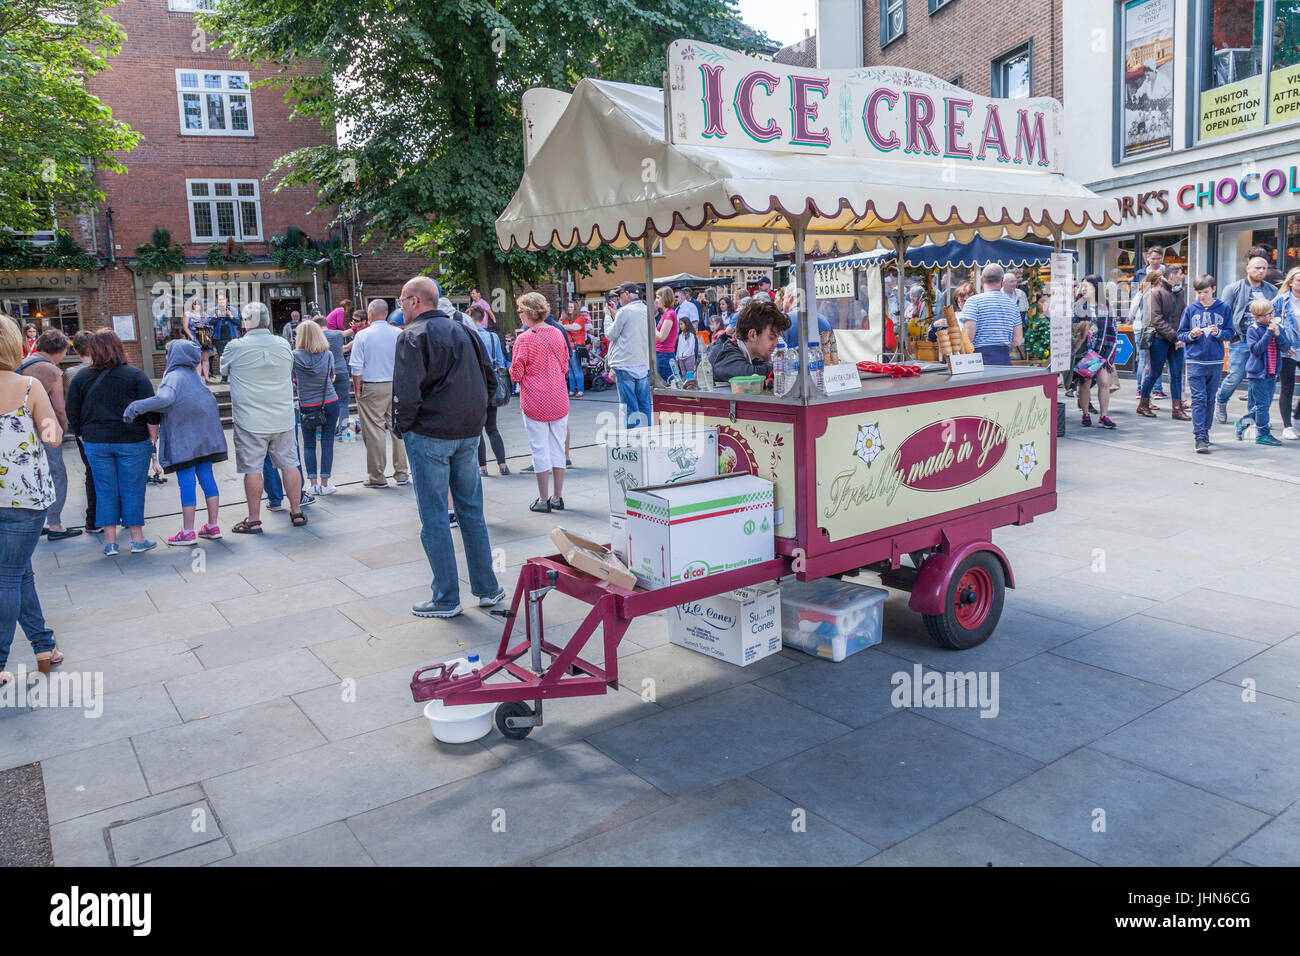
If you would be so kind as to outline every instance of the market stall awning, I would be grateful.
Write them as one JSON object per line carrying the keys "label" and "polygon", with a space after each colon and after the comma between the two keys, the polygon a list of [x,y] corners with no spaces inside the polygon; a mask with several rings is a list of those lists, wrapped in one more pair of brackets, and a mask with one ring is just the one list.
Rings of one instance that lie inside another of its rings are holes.
{"label": "market stall awning", "polygon": [[655,287],[667,286],[675,289],[682,288],[715,287],[733,285],[733,278],[728,276],[720,277],[704,277],[686,273],[680,273],[662,278],[655,277],[654,282]]}
{"label": "market stall awning", "polygon": [[[1054,248],[1041,244],[1008,239],[992,240],[977,237],[970,242],[964,243],[954,241],[940,245],[917,246],[906,249],[905,260],[907,265],[918,268],[968,268],[989,263],[1019,266],[1044,265],[1049,263]],[[871,264],[888,265],[895,261],[895,252],[886,251],[822,259],[811,263],[817,271],[843,267],[853,267]]]}
{"label": "market stall awning", "polygon": [[[873,250],[899,232],[928,243],[1074,233],[1118,224],[1118,206],[1061,175],[1060,105],[1050,100],[987,100],[915,71],[877,68],[792,75],[790,68],[692,41],[678,40],[668,50],[671,84],[668,110],[662,89],[591,79],[582,79],[567,100],[552,90],[529,91],[546,107],[530,114],[528,95],[524,103],[528,163],[518,189],[496,223],[501,248],[538,249],[607,243],[620,247],[660,235],[672,247],[734,249],[741,255],[793,249],[789,218],[807,215],[805,251]],[[948,130],[921,129],[904,115],[913,100],[929,100],[930,120],[943,110]],[[896,148],[901,136],[962,151],[960,160]],[[782,131],[781,123],[791,127],[785,142],[759,143],[752,129]],[[823,153],[795,137],[810,130],[832,145]],[[810,79],[816,96],[796,114],[791,96],[807,98]],[[862,145],[864,127],[888,149]],[[768,91],[761,118],[748,105]],[[665,135],[665,114],[674,117],[671,137]],[[706,82],[704,102],[692,85]],[[1032,112],[1039,125],[1033,131],[1025,118]],[[775,95],[787,81],[794,92]],[[724,112],[708,116],[709,103]]]}

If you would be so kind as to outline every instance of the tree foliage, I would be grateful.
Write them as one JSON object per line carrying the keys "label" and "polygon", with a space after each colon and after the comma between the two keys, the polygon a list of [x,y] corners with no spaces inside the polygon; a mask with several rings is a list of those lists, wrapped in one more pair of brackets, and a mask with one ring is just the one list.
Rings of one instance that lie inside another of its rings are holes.
{"label": "tree foliage", "polygon": [[5,0],[0,5],[0,141],[6,154],[0,165],[0,225],[21,233],[49,228],[52,210],[84,211],[105,198],[94,182],[95,169],[124,173],[125,167],[113,153],[131,149],[140,137],[125,124],[112,118],[111,110],[85,88],[86,81],[105,68],[107,57],[119,52],[124,33],[107,12],[114,0]]}
{"label": "tree foliage", "polygon": [[533,285],[568,268],[582,275],[613,260],[612,249],[505,254],[497,247],[494,223],[522,176],[521,95],[537,84],[570,91],[583,76],[661,85],[668,42],[684,35],[741,49],[753,49],[759,37],[741,24],[727,0],[332,0],[328,4],[283,0],[223,0],[216,13],[200,19],[200,26],[216,31],[235,57],[273,71],[296,115],[343,132],[343,143],[293,150],[277,163],[283,183],[317,187],[322,208],[338,205],[343,214],[367,224],[368,237],[404,240],[408,248],[435,255],[452,283],[491,289],[519,281]]}

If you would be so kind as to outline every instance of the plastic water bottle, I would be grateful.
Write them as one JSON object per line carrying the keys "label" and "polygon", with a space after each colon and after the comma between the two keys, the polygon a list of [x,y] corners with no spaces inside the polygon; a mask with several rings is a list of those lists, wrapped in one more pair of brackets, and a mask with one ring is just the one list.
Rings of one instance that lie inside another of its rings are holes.
{"label": "plastic water bottle", "polygon": [[815,346],[808,348],[809,360],[809,370],[812,380],[814,389],[820,392],[823,388],[823,379],[824,363],[820,347]]}
{"label": "plastic water bottle", "polygon": [[788,386],[788,362],[787,349],[783,346],[779,346],[774,349],[772,358],[774,395],[781,396],[786,393]]}
{"label": "plastic water bottle", "polygon": [[713,369],[706,353],[702,355],[701,360],[696,370],[695,377],[698,389],[703,390],[712,390],[714,386]]}

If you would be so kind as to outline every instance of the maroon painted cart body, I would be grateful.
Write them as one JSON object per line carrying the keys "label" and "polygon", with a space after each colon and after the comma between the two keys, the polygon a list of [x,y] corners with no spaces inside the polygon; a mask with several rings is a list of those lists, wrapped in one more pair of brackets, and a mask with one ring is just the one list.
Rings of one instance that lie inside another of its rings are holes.
{"label": "maroon painted cart body", "polygon": [[[470,674],[450,673],[440,664],[416,672],[411,685],[415,700],[442,699],[447,705],[498,702],[497,727],[515,739],[541,724],[542,700],[604,693],[619,686],[618,646],[632,619],[678,605],[790,575],[802,580],[874,570],[887,585],[911,591],[909,607],[924,616],[931,635],[955,650],[983,642],[997,625],[1005,587],[1015,587],[1010,562],[992,540],[993,528],[1027,523],[1056,507],[1057,376],[1043,369],[1003,368],[962,376],[933,373],[909,380],[868,379],[860,392],[798,404],[726,393],[656,390],[654,405],[658,423],[719,425],[728,465],[775,480],[778,507],[774,559],[750,567],[650,591],[621,588],[568,566],[558,555],[530,559],[521,569],[495,659]],[[562,647],[545,639],[543,599],[552,588],[591,605],[591,610]],[[893,454],[876,458],[860,438],[855,455],[833,439],[855,426]],[[849,501],[876,507],[874,526],[855,534]],[[603,665],[582,656],[599,629]],[[1012,443],[1024,437],[1016,459],[1006,457]],[[521,615],[527,621],[523,635],[516,635],[514,624]],[[899,498],[870,490],[892,488]],[[1013,491],[985,498],[989,489]],[[897,484],[885,480],[897,472]]]}

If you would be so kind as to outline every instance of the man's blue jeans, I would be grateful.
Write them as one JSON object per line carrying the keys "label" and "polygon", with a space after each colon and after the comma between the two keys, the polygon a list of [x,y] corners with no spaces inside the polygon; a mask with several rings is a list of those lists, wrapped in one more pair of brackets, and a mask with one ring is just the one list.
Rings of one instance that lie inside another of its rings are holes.
{"label": "man's blue jeans", "polygon": [[628,430],[651,425],[651,395],[648,375],[637,378],[620,368],[615,368],[614,373],[620,399],[626,410],[626,426]]}
{"label": "man's blue jeans", "polygon": [[53,633],[45,624],[34,582],[31,560],[45,519],[45,510],[8,508],[0,510],[0,671],[6,667],[16,625],[21,625],[36,654],[52,650],[56,647]]}
{"label": "man's blue jeans", "polygon": [[436,610],[450,610],[460,605],[458,573],[451,535],[447,506],[449,490],[463,540],[472,593],[479,598],[495,595],[499,588],[492,566],[492,556],[482,505],[482,489],[477,461],[479,436],[462,439],[438,439],[407,431],[402,437],[411,468],[421,526],[421,541],[433,574],[431,586],[433,604]]}
{"label": "man's blue jeans", "polygon": [[[282,478],[278,469],[273,466],[268,452],[263,464],[264,491],[269,504],[276,507],[283,501],[285,494]],[[298,469],[302,484],[302,493],[306,493],[306,480],[303,476],[301,447],[299,447],[299,462]],[[295,439],[298,439],[298,423],[301,413],[295,410]]]}
{"label": "man's blue jeans", "polygon": [[1245,377],[1247,363],[1249,356],[1249,349],[1243,340],[1239,339],[1230,346],[1228,359],[1229,367],[1227,372],[1224,376],[1217,397],[1218,404],[1226,404]]}
{"label": "man's blue jeans", "polygon": [[1213,422],[1213,409],[1211,405],[1215,398],[1222,374],[1221,366],[1217,364],[1186,363],[1187,378],[1191,393],[1193,433],[1195,439],[1208,439],[1208,435]]}

